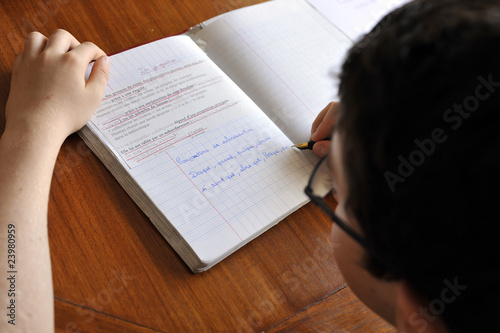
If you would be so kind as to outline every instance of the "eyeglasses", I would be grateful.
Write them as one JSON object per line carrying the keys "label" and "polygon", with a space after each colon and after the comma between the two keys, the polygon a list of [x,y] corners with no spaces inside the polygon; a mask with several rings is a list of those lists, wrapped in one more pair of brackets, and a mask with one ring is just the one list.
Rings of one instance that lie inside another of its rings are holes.
{"label": "eyeglasses", "polygon": [[340,227],[345,232],[359,244],[375,259],[393,273],[399,272],[399,270],[376,251],[362,237],[340,218],[338,216],[330,206],[324,201],[323,197],[331,190],[333,183],[332,172],[329,160],[329,156],[325,155],[314,168],[305,191],[306,194],[316,206],[322,209],[324,213]]}

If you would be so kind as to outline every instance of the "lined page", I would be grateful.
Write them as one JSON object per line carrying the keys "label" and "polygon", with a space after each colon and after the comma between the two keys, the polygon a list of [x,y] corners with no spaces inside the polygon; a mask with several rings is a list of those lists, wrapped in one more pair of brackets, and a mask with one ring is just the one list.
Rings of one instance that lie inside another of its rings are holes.
{"label": "lined page", "polygon": [[185,35],[161,40],[112,56],[110,79],[101,104],[88,126],[99,139],[106,144],[119,162],[166,219],[150,217],[159,230],[182,256],[185,250],[163,224],[167,219],[199,258],[200,266],[210,266],[258,235],[307,202],[303,191],[313,166],[304,154],[289,147],[293,144],[256,105]]}
{"label": "lined page", "polygon": [[206,52],[210,57],[277,125],[293,142],[308,141],[312,123],[318,113],[331,101],[337,99],[337,75],[345,53],[352,42],[346,36],[306,2],[297,0],[276,0],[227,13],[218,19],[213,21],[191,38],[195,40],[200,39],[207,43]]}

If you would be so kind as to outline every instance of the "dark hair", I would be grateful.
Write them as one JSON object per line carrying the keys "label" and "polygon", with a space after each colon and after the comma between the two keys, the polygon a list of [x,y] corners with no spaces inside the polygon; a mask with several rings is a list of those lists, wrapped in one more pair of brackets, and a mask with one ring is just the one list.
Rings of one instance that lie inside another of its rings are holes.
{"label": "dark hair", "polygon": [[351,48],[342,67],[339,90],[341,105],[338,128],[343,144],[343,157],[349,191],[346,205],[349,212],[358,220],[367,242],[398,268],[398,272],[390,271],[367,254],[366,265],[375,276],[386,279],[404,279],[429,301],[429,315],[441,314],[452,332],[480,332],[496,327],[497,313],[500,308],[500,249],[495,224],[499,222],[498,202],[500,187],[500,2],[485,0],[416,0],[392,12]]}

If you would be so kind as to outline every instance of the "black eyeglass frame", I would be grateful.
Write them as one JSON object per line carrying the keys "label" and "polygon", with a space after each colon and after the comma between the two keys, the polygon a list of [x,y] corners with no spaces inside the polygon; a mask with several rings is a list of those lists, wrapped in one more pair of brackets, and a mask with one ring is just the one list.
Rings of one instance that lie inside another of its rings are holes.
{"label": "black eyeglass frame", "polygon": [[322,209],[325,214],[353,239],[359,244],[373,257],[380,263],[390,270],[394,274],[400,271],[393,264],[388,261],[376,251],[356,232],[341,219],[324,200],[322,197],[315,195],[312,187],[313,181],[320,167],[329,157],[328,154],[321,158],[319,162],[316,165],[311,174],[308,184],[304,190],[306,195],[308,196],[315,205]]}

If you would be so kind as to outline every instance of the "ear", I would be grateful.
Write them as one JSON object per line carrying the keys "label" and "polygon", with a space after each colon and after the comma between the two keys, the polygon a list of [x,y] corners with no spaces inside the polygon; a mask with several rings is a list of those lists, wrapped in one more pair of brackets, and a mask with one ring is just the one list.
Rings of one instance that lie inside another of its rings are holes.
{"label": "ear", "polygon": [[404,333],[440,333],[449,332],[441,316],[434,314],[429,306],[432,303],[427,300],[427,298],[419,294],[406,282],[400,282],[396,288],[396,296],[395,325],[399,332]]}

